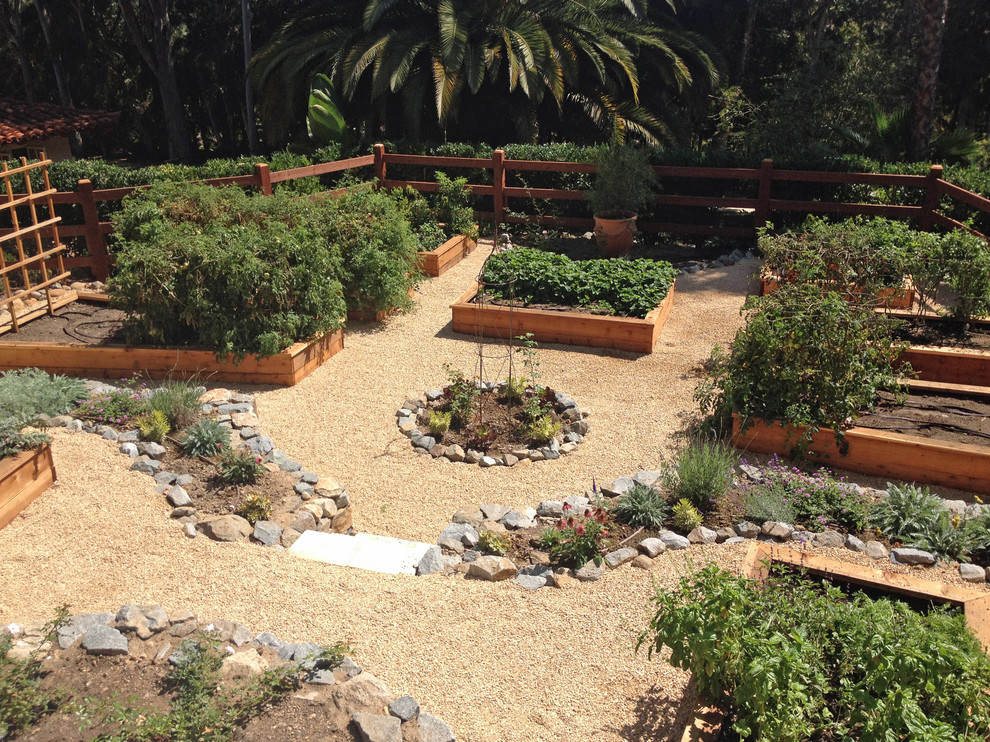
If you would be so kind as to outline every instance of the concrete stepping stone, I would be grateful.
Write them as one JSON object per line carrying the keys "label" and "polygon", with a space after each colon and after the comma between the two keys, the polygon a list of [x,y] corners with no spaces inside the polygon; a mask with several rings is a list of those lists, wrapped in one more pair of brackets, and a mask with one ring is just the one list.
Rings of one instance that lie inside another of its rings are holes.
{"label": "concrete stepping stone", "polygon": [[416,568],[421,560],[436,545],[362,533],[353,536],[309,530],[303,533],[288,550],[301,557],[339,566],[343,566],[389,574],[416,575]]}

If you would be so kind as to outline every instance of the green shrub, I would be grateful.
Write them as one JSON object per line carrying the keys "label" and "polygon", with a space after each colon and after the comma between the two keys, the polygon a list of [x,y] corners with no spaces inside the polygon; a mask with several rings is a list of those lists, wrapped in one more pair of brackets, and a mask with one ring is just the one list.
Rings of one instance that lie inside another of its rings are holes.
{"label": "green shrub", "polygon": [[562,428],[561,423],[555,421],[548,415],[544,414],[524,426],[524,433],[533,443],[540,444],[544,444],[548,443],[556,437],[560,432]]}
{"label": "green shrub", "polygon": [[50,437],[43,433],[22,433],[12,421],[8,420],[0,420],[0,459],[25,451],[40,448],[43,444],[50,443]]}
{"label": "green shrub", "polygon": [[769,521],[792,524],[797,522],[796,512],[789,492],[774,488],[755,487],[749,490],[745,495],[744,514],[747,519],[760,523]]}
{"label": "green shrub", "polygon": [[79,401],[86,398],[88,393],[82,381],[59,375],[50,375],[46,372],[36,368],[5,371],[0,376],[0,420],[13,420],[21,424],[33,423],[41,413],[53,416],[62,415],[71,411]]}
{"label": "green shrub", "polygon": [[599,155],[596,162],[598,169],[594,177],[591,188],[585,193],[585,198],[593,214],[610,215],[627,211],[636,213],[654,206],[657,179],[655,173],[649,164],[647,152],[630,146],[612,146],[603,150]]}
{"label": "green shrub", "polygon": [[431,435],[437,436],[441,436],[449,430],[452,418],[452,413],[438,410],[433,410],[429,412],[428,427]]}
{"label": "green shrub", "polygon": [[230,431],[215,420],[204,417],[183,429],[182,442],[183,450],[187,456],[213,456],[230,444]]}
{"label": "green shrub", "polygon": [[738,461],[738,456],[733,449],[721,443],[697,440],[680,450],[672,463],[664,468],[662,479],[664,485],[676,499],[686,499],[701,510],[710,509],[731,487],[734,467]]}
{"label": "green shrub", "polygon": [[159,409],[152,409],[147,413],[139,417],[137,421],[138,429],[143,440],[162,444],[171,429],[168,419],[165,413]]}
{"label": "green shrub", "polygon": [[114,306],[129,313],[125,329],[130,342],[170,345],[199,344],[213,349],[218,356],[273,355],[297,341],[339,328],[344,311],[340,284],[336,277],[341,271],[339,256],[316,227],[311,202],[304,203],[287,196],[249,197],[236,188],[219,189],[200,185],[168,185],[155,187],[128,197],[123,211],[115,217],[117,271],[112,280]]}
{"label": "green shrub", "polygon": [[444,404],[451,413],[452,417],[452,424],[456,427],[462,427],[467,424],[471,416],[472,409],[477,398],[480,393],[478,387],[459,370],[445,365],[448,378],[448,384],[443,390]]}
{"label": "green shrub", "polygon": [[120,425],[129,425],[135,423],[140,416],[147,412],[148,407],[146,402],[138,390],[127,387],[91,396],[78,404],[73,414],[80,418],[102,423],[110,423]]}
{"label": "green shrub", "polygon": [[228,484],[254,484],[264,471],[260,458],[250,451],[242,448],[235,450],[228,447],[221,448],[219,463],[219,473],[222,480]]}
{"label": "green shrub", "polygon": [[186,427],[198,419],[201,412],[200,394],[195,383],[189,380],[175,379],[170,379],[163,382],[155,389],[147,400],[149,408],[153,411],[158,410],[164,414],[171,429],[178,430]]}
{"label": "green shrub", "polygon": [[236,514],[244,518],[253,526],[259,521],[269,520],[272,513],[272,505],[270,500],[266,495],[255,493],[246,497],[236,510]]}
{"label": "green shrub", "polygon": [[673,506],[672,513],[672,523],[675,528],[684,532],[689,533],[702,524],[703,517],[697,508],[688,499],[681,499]]}
{"label": "green shrub", "polygon": [[444,224],[443,230],[447,238],[459,235],[465,235],[473,239],[478,239],[478,229],[475,223],[473,210],[471,204],[472,195],[466,177],[451,179],[442,172],[436,172],[437,191],[435,197],[435,208],[439,222]]}
{"label": "green shrub", "polygon": [[653,529],[662,529],[667,516],[668,507],[660,492],[651,487],[636,484],[618,499],[612,511],[618,520],[634,527],[641,527]]}
{"label": "green shrub", "polygon": [[565,256],[529,248],[517,247],[489,257],[482,277],[487,294],[505,300],[512,298],[525,303],[541,303],[589,307],[619,316],[644,317],[667,297],[678,272],[668,262],[648,260],[613,260],[605,259],[573,261]]}
{"label": "green shrub", "polygon": [[550,551],[559,543],[561,535],[561,531],[555,528],[543,528],[536,540],[536,546],[542,550],[546,551]]}
{"label": "green shrub", "polygon": [[745,325],[737,334],[728,354],[716,346],[709,363],[708,376],[695,393],[704,413],[726,418],[731,411],[739,413],[743,431],[759,419],[804,427],[804,432],[793,443],[796,454],[805,450],[814,433],[821,428],[832,428],[841,451],[847,448],[843,431],[862,411],[874,408],[880,391],[899,391],[899,378],[911,370],[898,362],[901,346],[891,343],[892,320],[869,307],[848,302],[839,292],[823,293],[811,283],[785,284],[769,295],[747,299]]}
{"label": "green shrub", "polygon": [[930,552],[943,559],[959,561],[969,561],[970,553],[979,546],[979,532],[971,522],[954,516],[947,510],[943,509],[935,518],[924,526],[911,540],[909,545]]}
{"label": "green shrub", "polygon": [[874,507],[870,516],[870,522],[889,539],[907,543],[914,540],[939,518],[940,513],[946,509],[941,498],[933,494],[926,488],[921,488],[912,483],[904,484],[892,484],[887,482],[888,497]]}
{"label": "green shrub", "polygon": [[973,318],[990,314],[990,253],[985,239],[959,230],[955,230],[942,237],[940,255],[944,265],[945,280],[955,291],[955,296],[950,302],[950,310],[953,317],[960,321],[968,321]]}
{"label": "green shrub", "polygon": [[67,608],[62,608],[55,619],[44,627],[44,642],[40,644],[24,659],[15,659],[7,655],[14,645],[14,640],[6,631],[0,632],[0,739],[16,738],[18,733],[28,729],[46,715],[57,710],[64,700],[64,693],[48,688],[45,679],[48,673],[43,663],[48,650],[46,646],[55,641],[57,628],[67,616]]}
{"label": "green shrub", "polygon": [[984,739],[990,732],[990,662],[960,613],[937,608],[921,615],[897,600],[873,600],[859,592],[848,597],[827,583],[815,587],[794,577],[773,577],[764,584],[753,582],[710,565],[692,576],[682,578],[676,590],[658,590],[653,600],[658,610],[638,641],[648,646],[650,654],[671,648],[670,664],[690,672],[702,701],[728,705],[733,729],[741,738],[763,742],[798,742],[804,740],[941,740]]}
{"label": "green shrub", "polygon": [[482,552],[499,556],[503,555],[509,550],[511,543],[508,535],[497,533],[494,531],[487,530],[482,532],[479,537],[479,548]]}
{"label": "green shrub", "polygon": [[550,552],[551,561],[555,564],[579,569],[590,561],[601,564],[607,551],[607,543],[608,531],[606,527],[607,515],[603,508],[587,509],[583,515],[571,515],[572,507],[568,504],[564,504],[564,516],[557,526],[558,533],[556,542],[551,545]]}

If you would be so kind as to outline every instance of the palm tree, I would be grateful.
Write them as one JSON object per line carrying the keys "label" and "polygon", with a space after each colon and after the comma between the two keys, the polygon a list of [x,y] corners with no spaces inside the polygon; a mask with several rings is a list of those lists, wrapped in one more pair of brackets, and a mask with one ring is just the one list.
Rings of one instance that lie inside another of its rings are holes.
{"label": "palm tree", "polygon": [[674,28],[662,28],[646,19],[647,0],[402,0],[366,0],[357,24],[353,1],[327,11],[323,3],[310,3],[282,28],[254,61],[255,78],[264,89],[274,78],[298,88],[316,71],[327,70],[351,108],[347,119],[365,121],[366,135],[421,136],[424,131],[445,136],[491,132],[494,121],[503,137],[509,124],[519,139],[532,142],[547,137],[578,111],[595,126],[591,139],[669,141],[674,137],[664,107],[646,108],[640,100],[641,74],[648,74],[657,87],[676,95],[715,82],[714,62],[695,38]]}

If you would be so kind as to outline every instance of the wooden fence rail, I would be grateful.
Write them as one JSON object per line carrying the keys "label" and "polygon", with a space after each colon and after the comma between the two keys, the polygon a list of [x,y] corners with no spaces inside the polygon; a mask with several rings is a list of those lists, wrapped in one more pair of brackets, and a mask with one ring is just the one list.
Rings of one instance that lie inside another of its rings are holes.
{"label": "wooden fence rail", "polygon": [[[938,209],[942,198],[990,215],[990,200],[944,180],[941,165],[933,165],[927,175],[914,175],[787,170],[775,169],[772,160],[765,159],[759,168],[715,168],[688,166],[654,166],[666,190],[655,198],[657,206],[715,210],[716,215],[750,222],[733,225],[640,220],[641,231],[689,235],[751,238],[777,214],[824,214],[869,215],[916,220],[920,229],[929,230],[937,226],[952,229],[963,229],[987,237]],[[570,202],[584,200],[583,192],[575,189],[535,188],[506,184],[521,173],[594,173],[598,167],[590,163],[506,159],[503,150],[496,150],[491,158],[451,157],[390,153],[379,143],[370,155],[270,173],[268,164],[256,164],[252,174],[200,181],[213,186],[239,186],[270,195],[274,184],[371,167],[380,188],[412,188],[423,193],[437,191],[436,181],[390,178],[388,166],[422,168],[423,172],[443,168],[491,171],[491,183],[469,183],[472,194],[491,199],[491,208],[476,210],[476,216],[494,221],[496,231],[506,224],[529,223],[584,229],[594,226],[591,217],[524,213],[523,201]],[[86,254],[64,257],[66,267],[88,267],[96,279],[105,280],[112,266],[105,239],[113,230],[111,222],[100,221],[98,204],[122,199],[142,186],[95,190],[89,180],[80,180],[76,191],[52,193],[53,204],[81,206],[83,221],[81,225],[60,224],[59,231],[65,237],[84,238]],[[919,206],[774,197],[774,185],[788,183],[819,185],[860,185],[876,187],[917,189]],[[687,189],[705,181],[723,181],[751,186],[754,196],[717,196],[670,192],[687,184]],[[0,229],[0,238],[11,231]],[[509,207],[516,202],[518,210]]]}

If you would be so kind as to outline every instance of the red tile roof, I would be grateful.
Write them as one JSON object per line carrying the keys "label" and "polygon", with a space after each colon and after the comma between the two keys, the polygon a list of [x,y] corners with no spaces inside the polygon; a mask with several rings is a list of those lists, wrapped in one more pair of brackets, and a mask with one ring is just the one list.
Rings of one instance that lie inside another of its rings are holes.
{"label": "red tile roof", "polygon": [[76,109],[48,103],[30,103],[10,98],[0,98],[0,144],[32,141],[58,135],[67,135],[74,131],[88,131],[110,129],[121,114],[103,111]]}

